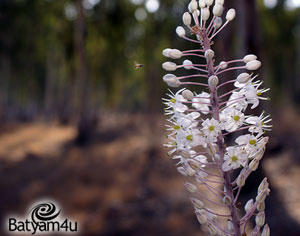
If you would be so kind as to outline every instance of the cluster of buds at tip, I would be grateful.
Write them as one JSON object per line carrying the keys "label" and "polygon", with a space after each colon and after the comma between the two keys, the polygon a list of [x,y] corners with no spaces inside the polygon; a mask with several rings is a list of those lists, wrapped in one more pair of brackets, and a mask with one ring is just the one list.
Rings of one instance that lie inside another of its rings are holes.
{"label": "cluster of buds at tip", "polygon": [[[182,50],[167,48],[161,53],[170,60],[161,65],[168,72],[163,77],[163,81],[170,87],[174,88],[181,87],[177,92],[170,91],[163,100],[166,106],[165,113],[168,117],[167,121],[168,141],[165,145],[168,149],[168,153],[177,163],[177,172],[192,180],[184,184],[190,194],[196,196],[191,198],[198,221],[205,226],[211,235],[231,235],[240,236],[246,234],[245,230],[247,222],[254,216],[256,224],[251,235],[262,235],[266,236],[270,234],[269,226],[265,222],[265,200],[270,192],[269,185],[266,178],[260,183],[255,199],[251,199],[244,205],[245,213],[242,217],[237,210],[238,198],[242,188],[247,184],[247,179],[252,172],[258,169],[268,142],[268,137],[263,135],[272,128],[270,116],[263,113],[257,116],[251,114],[251,110],[259,106],[260,101],[269,99],[263,95],[270,89],[261,88],[263,82],[257,79],[255,72],[262,66],[256,55],[249,54],[240,59],[216,62],[219,60],[211,46],[215,37],[236,17],[235,9],[229,9],[225,14],[224,0],[192,0],[188,5],[188,11],[182,15],[183,26],[176,27],[176,34],[181,38],[200,46],[196,49]],[[207,207],[208,203],[223,206],[228,209],[226,214],[212,210]],[[213,200],[200,191],[198,184],[207,187],[207,191],[218,197],[219,201]],[[227,145],[225,136],[234,133],[236,138],[233,142]],[[239,71],[232,80],[226,80],[226,74],[230,71]],[[176,70],[184,70],[188,73],[179,76],[173,74]],[[223,190],[216,188],[211,182],[223,184]],[[228,226],[221,226],[220,222],[223,218],[227,218]],[[231,179],[233,171],[237,174],[235,179]],[[183,60],[176,63],[174,59]],[[216,178],[213,182],[209,177]]]}

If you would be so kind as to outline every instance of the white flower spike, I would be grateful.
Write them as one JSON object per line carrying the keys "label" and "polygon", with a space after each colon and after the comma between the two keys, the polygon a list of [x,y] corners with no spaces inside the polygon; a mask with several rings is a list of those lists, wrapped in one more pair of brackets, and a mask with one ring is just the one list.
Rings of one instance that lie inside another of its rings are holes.
{"label": "white flower spike", "polygon": [[[266,198],[270,193],[269,185],[265,177],[258,188],[257,196],[246,203],[245,208],[246,213],[243,217],[236,206],[241,189],[247,185],[247,179],[252,172],[258,169],[269,139],[264,134],[272,128],[270,116],[263,112],[260,116],[251,114],[251,110],[257,107],[261,101],[269,100],[263,95],[270,89],[261,88],[263,82],[252,72],[260,68],[261,64],[256,55],[249,54],[240,59],[222,61],[222,58],[218,58],[212,48],[214,37],[219,34],[236,16],[236,12],[233,8],[227,11],[224,24],[221,17],[224,10],[224,0],[191,0],[188,7],[190,12],[185,12],[182,17],[183,23],[190,30],[186,31],[181,25],[176,28],[176,32],[179,37],[185,40],[198,43],[201,47],[181,51],[177,49],[166,48],[162,53],[165,57],[173,59],[182,59],[179,63],[169,61],[162,64],[163,69],[169,72],[185,69],[187,73],[178,77],[173,74],[167,74],[162,77],[169,87],[181,87],[175,94],[170,90],[163,102],[166,106],[165,113],[168,117],[166,126],[168,142],[163,145],[168,148],[168,153],[176,162],[178,173],[192,180],[184,184],[189,192],[198,198],[190,198],[198,221],[206,227],[209,234],[214,235],[257,235],[270,236],[270,228],[265,222]],[[217,196],[217,201],[202,193],[198,185],[206,187],[207,191]],[[226,78],[227,71],[238,71],[239,73],[236,78]],[[247,224],[254,217],[256,225],[251,231]],[[227,208],[227,215],[218,211],[220,205]],[[187,56],[198,56],[199,60],[189,60]],[[208,204],[215,204],[214,210],[207,208]],[[221,190],[211,183],[222,185]],[[235,142],[232,142],[230,134],[234,134]],[[223,224],[223,218],[227,219],[228,224]],[[217,65],[215,61],[221,61]],[[194,92],[191,88],[197,88]],[[216,178],[212,181],[211,176]],[[189,86],[195,86],[188,89]]]}

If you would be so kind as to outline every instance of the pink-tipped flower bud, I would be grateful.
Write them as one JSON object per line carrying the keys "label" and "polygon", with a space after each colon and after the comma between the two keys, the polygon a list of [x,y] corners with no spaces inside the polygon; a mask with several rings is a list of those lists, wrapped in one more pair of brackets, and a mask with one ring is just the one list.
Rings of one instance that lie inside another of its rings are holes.
{"label": "pink-tipped flower bud", "polygon": [[216,16],[220,17],[222,15],[223,11],[223,5],[219,4],[215,4],[215,6],[213,8],[213,15]]}
{"label": "pink-tipped flower bud", "polygon": [[193,63],[193,62],[189,60],[184,60],[183,64],[185,69],[189,70],[193,68],[193,65],[192,67]]}
{"label": "pink-tipped flower bud", "polygon": [[207,60],[209,60],[213,58],[214,56],[214,51],[210,49],[209,49],[207,50],[206,50],[204,55]]}
{"label": "pink-tipped flower bud", "polygon": [[249,70],[256,70],[261,66],[261,62],[257,60],[253,60],[251,61],[246,64],[246,69]]}
{"label": "pink-tipped flower bud", "polygon": [[194,208],[198,209],[202,209],[204,207],[204,203],[201,201],[195,198],[190,198],[191,201],[194,207]]}
{"label": "pink-tipped flower bud", "polygon": [[199,0],[199,7],[201,8],[205,8],[206,7],[206,3],[205,0]]}
{"label": "pink-tipped flower bud", "polygon": [[270,229],[268,225],[269,224],[266,224],[263,229],[261,236],[270,236]]}
{"label": "pink-tipped flower bud", "polygon": [[203,8],[202,11],[202,18],[205,22],[206,21],[208,20],[210,16],[210,12],[208,8]]}
{"label": "pink-tipped flower bud", "polygon": [[218,85],[219,81],[218,77],[214,75],[213,75],[211,76],[210,76],[208,80],[208,85],[209,83],[210,88],[214,88]]}
{"label": "pink-tipped flower bud", "polygon": [[256,215],[255,219],[256,225],[260,227],[262,227],[264,225],[265,221],[265,214],[264,212],[260,212]]}
{"label": "pink-tipped flower bud", "polygon": [[165,74],[167,75],[163,76],[163,81],[169,85],[167,86],[174,87],[179,87],[181,84],[179,80],[175,75],[171,74]]}
{"label": "pink-tipped flower bud", "polygon": [[246,202],[248,203],[246,203],[244,208],[246,212],[249,212],[253,206],[254,204],[254,203],[253,199],[251,199]]}
{"label": "pink-tipped flower bud", "polygon": [[198,5],[196,1],[197,0],[193,0],[189,3],[188,8],[191,13],[192,13],[198,9]]}
{"label": "pink-tipped flower bud", "polygon": [[242,73],[237,77],[237,81],[240,83],[247,83],[251,77],[248,73]]}
{"label": "pink-tipped flower bud", "polygon": [[187,100],[192,100],[194,98],[194,94],[189,90],[187,89],[182,92],[182,96]]}
{"label": "pink-tipped flower bud", "polygon": [[169,57],[173,59],[180,59],[182,56],[182,52],[180,50],[176,49],[172,49],[169,53]]}
{"label": "pink-tipped flower bud", "polygon": [[235,9],[231,9],[227,11],[226,18],[227,21],[231,21],[235,18],[236,14],[236,13]]}
{"label": "pink-tipped flower bud", "polygon": [[191,16],[189,12],[185,12],[183,15],[182,19],[184,24],[184,25],[189,26],[191,25],[192,20]]}
{"label": "pink-tipped flower bud", "polygon": [[193,184],[187,182],[184,184],[188,191],[192,193],[195,193],[197,191],[197,187]]}
{"label": "pink-tipped flower bud", "polygon": [[243,58],[243,60],[246,64],[247,63],[249,62],[257,59],[257,56],[253,54],[249,54],[247,55]]}
{"label": "pink-tipped flower bud", "polygon": [[168,57],[170,57],[170,53],[172,49],[168,48],[166,50],[165,48],[162,52],[163,56]]}
{"label": "pink-tipped flower bud", "polygon": [[215,21],[214,22],[214,26],[216,29],[220,28],[223,22],[221,17],[216,17]]}
{"label": "pink-tipped flower bud", "polygon": [[176,32],[179,37],[184,37],[185,35],[185,30],[182,26],[178,26],[176,29]]}
{"label": "pink-tipped flower bud", "polygon": [[186,150],[182,149],[177,149],[177,153],[183,157],[187,159],[191,157],[190,154],[190,152]]}
{"label": "pink-tipped flower bud", "polygon": [[162,68],[166,70],[167,71],[175,71],[177,69],[177,65],[175,63],[171,62],[166,62],[162,64]]}

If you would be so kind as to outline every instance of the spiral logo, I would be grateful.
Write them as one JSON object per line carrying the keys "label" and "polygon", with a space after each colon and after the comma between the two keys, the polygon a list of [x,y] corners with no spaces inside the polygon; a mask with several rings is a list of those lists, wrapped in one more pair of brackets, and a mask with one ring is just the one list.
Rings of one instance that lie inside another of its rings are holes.
{"label": "spiral logo", "polygon": [[31,209],[31,215],[32,221],[36,223],[39,221],[49,221],[54,219],[60,214],[60,210],[57,210],[55,205],[53,203],[47,202],[45,203],[43,203],[39,204]]}

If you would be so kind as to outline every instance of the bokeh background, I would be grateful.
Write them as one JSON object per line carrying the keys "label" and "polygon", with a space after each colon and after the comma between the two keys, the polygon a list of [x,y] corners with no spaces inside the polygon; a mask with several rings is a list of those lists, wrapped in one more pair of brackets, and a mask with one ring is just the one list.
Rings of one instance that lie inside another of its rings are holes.
{"label": "bokeh background", "polygon": [[[181,16],[186,10],[187,0],[0,0],[0,219],[3,223],[9,213],[25,215],[31,203],[41,198],[55,199],[63,208],[63,213],[81,222],[81,235],[122,236],[150,236],[205,235],[197,221],[183,185],[184,180],[176,171],[175,162],[168,157],[163,146],[165,133],[162,100],[168,89],[161,79],[164,73],[160,66],[166,59],[160,54],[164,48],[195,49],[197,45],[183,41],[176,36],[175,27],[181,24]],[[260,77],[271,90],[268,94],[272,102],[264,103],[255,113],[265,110],[272,114],[274,127],[265,157],[259,169],[249,180],[248,187],[242,191],[241,202],[255,196],[256,189],[265,174],[269,178],[272,193],[267,200],[267,219],[273,236],[300,235],[300,116],[299,112],[300,90],[300,0],[226,0],[226,8],[234,7],[237,11],[237,17],[215,40],[215,50],[219,61],[242,57],[249,53],[257,54],[264,65],[259,71]],[[134,63],[141,63],[145,66],[139,70],[134,69]],[[6,235],[1,226],[1,235]]]}

